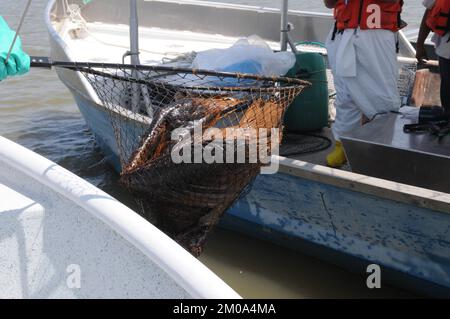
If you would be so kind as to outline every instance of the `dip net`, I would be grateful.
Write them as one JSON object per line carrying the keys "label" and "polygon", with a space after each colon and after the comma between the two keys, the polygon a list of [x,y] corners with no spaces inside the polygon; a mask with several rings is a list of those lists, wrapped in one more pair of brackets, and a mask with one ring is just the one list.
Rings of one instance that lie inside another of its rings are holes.
{"label": "dip net", "polygon": [[201,254],[207,235],[219,221],[224,212],[232,205],[249,186],[263,166],[267,165],[271,154],[276,152],[276,148],[282,137],[282,121],[286,110],[293,100],[309,83],[298,79],[262,77],[247,74],[225,73],[164,66],[140,66],[84,63],[76,65],[73,69],[82,73],[93,88],[98,98],[97,104],[108,112],[115,142],[106,141],[120,157],[121,181],[132,193],[140,205],[145,216],[153,223],[195,255]]}

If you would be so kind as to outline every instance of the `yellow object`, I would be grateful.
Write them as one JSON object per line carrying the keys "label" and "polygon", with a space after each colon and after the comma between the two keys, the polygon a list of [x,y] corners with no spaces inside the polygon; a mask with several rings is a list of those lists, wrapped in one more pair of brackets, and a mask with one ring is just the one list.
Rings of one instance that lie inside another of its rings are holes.
{"label": "yellow object", "polygon": [[341,142],[337,141],[336,144],[334,151],[330,153],[327,157],[327,165],[333,168],[338,168],[344,165],[347,161],[343,146]]}

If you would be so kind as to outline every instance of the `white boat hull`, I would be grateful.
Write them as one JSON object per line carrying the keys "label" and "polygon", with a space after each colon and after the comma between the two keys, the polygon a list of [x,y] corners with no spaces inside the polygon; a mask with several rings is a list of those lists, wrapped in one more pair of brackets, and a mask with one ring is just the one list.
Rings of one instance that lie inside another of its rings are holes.
{"label": "white boat hull", "polygon": [[213,273],[181,247],[136,213],[97,188],[48,160],[0,136],[0,298],[240,298],[237,294]]}

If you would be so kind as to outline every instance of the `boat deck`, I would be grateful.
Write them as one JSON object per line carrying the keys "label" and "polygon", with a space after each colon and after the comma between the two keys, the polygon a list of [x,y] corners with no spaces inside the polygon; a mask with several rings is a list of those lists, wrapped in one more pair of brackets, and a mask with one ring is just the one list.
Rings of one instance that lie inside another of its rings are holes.
{"label": "boat deck", "polygon": [[[163,59],[172,59],[184,54],[195,51],[197,52],[215,48],[228,48],[239,39],[235,37],[229,37],[217,34],[211,34],[156,28],[148,28],[142,27],[139,29],[140,35],[140,53],[141,63],[150,65],[161,63]],[[96,23],[86,23],[87,28],[74,29],[73,26],[68,26],[64,38],[71,52],[79,61],[102,62],[121,63],[124,53],[129,50],[129,27],[126,25],[114,25],[94,22]],[[275,49],[279,49],[279,44],[275,42],[270,42],[269,45]]]}
{"label": "boat deck", "polygon": [[[67,22],[59,27],[61,30],[61,34],[71,53],[78,61],[101,62],[121,63],[124,53],[129,50],[129,29],[128,25],[115,25],[97,22],[92,22],[80,24],[75,24]],[[150,65],[161,63],[163,59],[173,59],[181,55],[192,52],[197,52],[212,49],[216,49],[227,48],[234,44],[239,38],[216,34],[164,29],[153,27],[139,27],[140,43],[140,53],[141,63]],[[326,54],[326,49],[319,47],[305,44],[301,47],[302,51],[312,51]],[[267,41],[268,45],[274,50],[279,50],[280,46],[279,42]]]}

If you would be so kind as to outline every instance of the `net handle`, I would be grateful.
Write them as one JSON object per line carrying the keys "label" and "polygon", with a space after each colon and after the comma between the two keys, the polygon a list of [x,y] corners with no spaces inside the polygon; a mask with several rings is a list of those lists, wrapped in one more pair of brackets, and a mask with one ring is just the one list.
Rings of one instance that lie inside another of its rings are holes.
{"label": "net handle", "polygon": [[89,73],[89,69],[101,68],[118,69],[140,70],[145,71],[170,72],[178,72],[196,75],[213,76],[225,78],[245,79],[261,81],[269,81],[289,84],[302,85],[306,87],[311,86],[311,83],[307,81],[295,78],[285,77],[270,77],[251,74],[227,72],[212,71],[210,70],[163,66],[137,65],[112,63],[82,62],[75,62],[53,61],[47,57],[31,57],[31,67],[45,68],[58,67],[64,68],[76,71],[81,69],[85,72]]}

